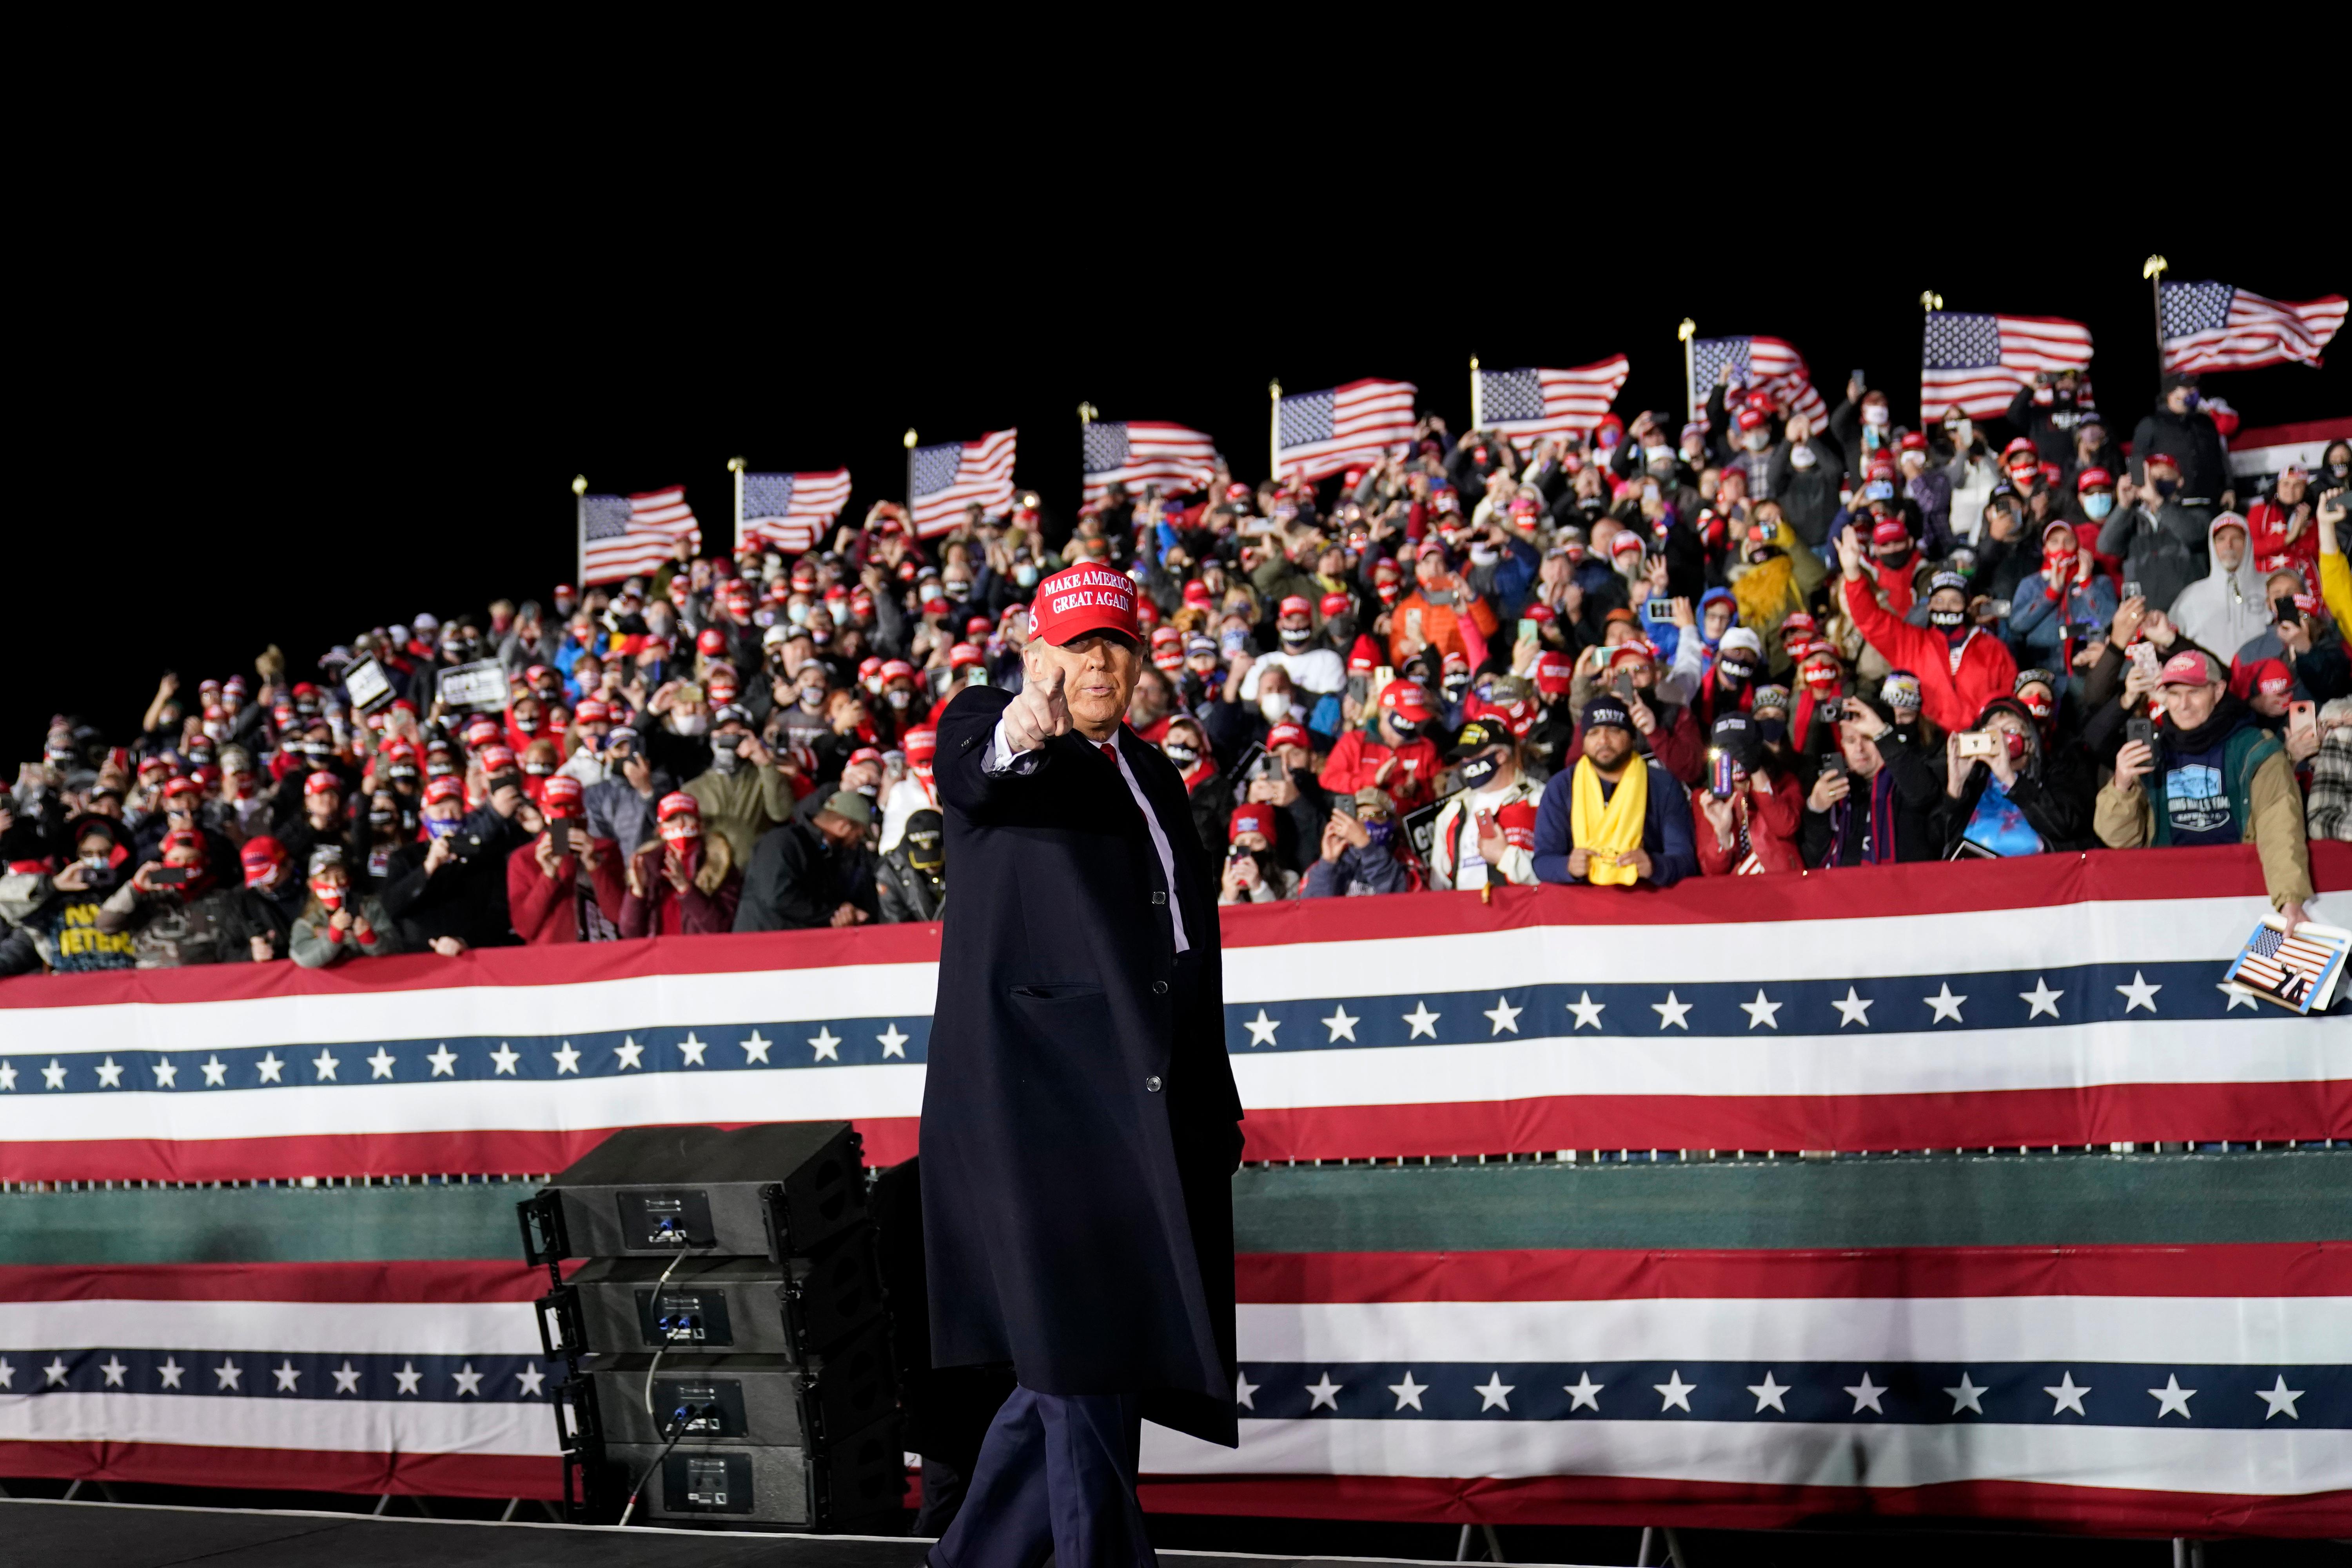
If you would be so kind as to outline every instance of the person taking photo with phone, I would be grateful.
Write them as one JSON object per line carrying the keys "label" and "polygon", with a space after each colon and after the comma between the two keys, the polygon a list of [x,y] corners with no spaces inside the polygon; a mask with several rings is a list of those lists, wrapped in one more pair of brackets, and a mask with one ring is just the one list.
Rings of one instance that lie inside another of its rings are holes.
{"label": "person taking photo with phone", "polygon": [[2303,922],[2313,891],[2303,800],[2282,741],[2263,728],[2246,701],[2230,692],[2223,669],[2206,654],[2192,649],[2177,654],[2164,665],[2158,685],[2165,712],[2152,737],[2128,739],[2117,752],[2111,779],[2098,791],[2095,821],[2098,840],[2109,847],[2249,843],[2256,847],[2272,906],[2293,926]]}

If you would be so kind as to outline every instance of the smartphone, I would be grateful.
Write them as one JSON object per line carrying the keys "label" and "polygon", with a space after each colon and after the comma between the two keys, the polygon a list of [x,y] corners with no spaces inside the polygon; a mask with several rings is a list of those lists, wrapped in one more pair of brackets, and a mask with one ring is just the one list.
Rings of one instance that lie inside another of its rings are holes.
{"label": "smartphone", "polygon": [[1858,368],[1850,373],[1850,383],[1860,383],[1867,387],[1869,384],[1864,371]]}
{"label": "smartphone", "polygon": [[1672,624],[1674,619],[1672,602],[1654,595],[1643,602],[1643,619],[1652,624]]}
{"label": "smartphone", "polygon": [[1334,797],[1333,804],[1336,810],[1348,817],[1354,818],[1358,816],[1357,804],[1352,795],[1341,795]]}
{"label": "smartphone", "polygon": [[2123,596],[2126,601],[2144,597],[2143,584],[2136,581],[2126,581],[2122,585]]}
{"label": "smartphone", "polygon": [[1487,810],[1480,810],[1475,815],[1475,825],[1478,837],[1482,839],[1492,836],[1496,831],[1496,819],[1494,814]]}
{"label": "smartphone", "polygon": [[2154,646],[2143,640],[2129,645],[2127,654],[2134,667],[2153,680],[2160,672],[2160,661]]}
{"label": "smartphone", "polygon": [[2146,718],[2134,718],[2126,721],[2125,727],[2125,743],[2137,742],[2148,747],[2153,754],[2156,742],[2156,727],[2154,721]]}
{"label": "smartphone", "polygon": [[183,885],[190,879],[193,868],[183,867],[159,867],[149,874],[146,879],[151,885],[160,887],[171,887]]}
{"label": "smartphone", "polygon": [[1520,642],[1535,642],[1539,640],[1540,629],[1540,622],[1522,616],[1517,622],[1517,639]]}
{"label": "smartphone", "polygon": [[1962,731],[1957,738],[1957,756],[1962,760],[1990,760],[2001,750],[2000,742],[1991,732],[1984,731]]}
{"label": "smartphone", "polygon": [[2287,712],[2287,732],[2292,739],[2316,733],[2315,705],[2313,701],[2297,700],[2289,702]]}
{"label": "smartphone", "polygon": [[1822,762],[1822,770],[1823,773],[1846,777],[1850,773],[1849,765],[1843,752],[1832,752],[1825,756]]}
{"label": "smartphone", "polygon": [[1347,680],[1347,696],[1360,707],[1366,701],[1369,679],[1364,674],[1351,674]]}
{"label": "smartphone", "polygon": [[1633,699],[1635,688],[1631,672],[1620,671],[1612,683],[1612,688],[1621,701],[1630,704]]}
{"label": "smartphone", "polygon": [[1411,639],[1417,641],[1423,638],[1423,612],[1421,608],[1415,607],[1408,610],[1406,617],[1406,636]]}
{"label": "smartphone", "polygon": [[1995,619],[2007,620],[2010,616],[2013,607],[2012,601],[2008,599],[1991,600],[1988,605],[1988,614]]}
{"label": "smartphone", "polygon": [[1711,756],[1710,795],[1718,799],[1728,800],[1736,792],[1734,758],[1727,752],[1717,749]]}

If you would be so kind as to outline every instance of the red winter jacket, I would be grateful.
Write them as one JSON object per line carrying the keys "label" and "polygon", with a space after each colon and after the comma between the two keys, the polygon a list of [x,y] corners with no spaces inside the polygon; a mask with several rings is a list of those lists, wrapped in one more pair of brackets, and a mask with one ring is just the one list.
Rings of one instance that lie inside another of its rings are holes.
{"label": "red winter jacket", "polygon": [[1973,630],[1962,647],[1956,669],[1948,644],[1942,633],[1931,627],[1916,626],[1887,612],[1865,580],[1843,580],[1846,612],[1864,638],[1894,668],[1916,672],[1921,685],[1922,712],[1948,732],[1971,729],[1989,700],[2012,695],[2017,673],[2014,659],[1997,637],[1980,629]]}
{"label": "red winter jacket", "polygon": [[[510,922],[517,935],[528,945],[565,944],[582,940],[573,894],[581,867],[577,857],[566,859],[561,878],[551,881],[542,871],[536,854],[537,838],[512,851],[506,866]],[[619,907],[625,892],[617,842],[601,838],[594,841],[600,862],[592,879],[593,895],[603,913],[617,926]]]}
{"label": "red winter jacket", "polygon": [[[1799,839],[1804,801],[1793,778],[1775,771],[1768,794],[1734,796],[1734,811],[1748,806],[1748,832],[1751,847],[1763,871],[1796,871],[1803,868]],[[1716,829],[1701,805],[1704,788],[1692,790],[1690,803],[1695,847],[1701,869],[1706,876],[1724,876],[1737,872],[1740,859],[1736,834],[1728,847],[1719,846]]]}
{"label": "red winter jacket", "polygon": [[[1378,784],[1389,793],[1400,816],[1430,801],[1443,763],[1434,743],[1420,735],[1403,746],[1392,750],[1360,726],[1339,737],[1318,780],[1327,791],[1351,795],[1363,786]],[[1399,763],[1384,784],[1377,776],[1380,767],[1393,755]]]}

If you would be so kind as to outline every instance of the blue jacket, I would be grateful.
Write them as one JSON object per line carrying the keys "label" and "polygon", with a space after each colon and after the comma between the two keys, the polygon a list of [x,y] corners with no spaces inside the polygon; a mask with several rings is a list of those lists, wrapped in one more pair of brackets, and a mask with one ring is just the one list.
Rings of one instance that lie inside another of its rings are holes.
{"label": "blue jacket", "polygon": [[[1644,759],[1649,769],[1643,847],[1653,861],[1652,884],[1664,888],[1698,872],[1688,796],[1681,783],[1654,760]],[[1571,763],[1551,776],[1539,803],[1533,863],[1539,882],[1571,883],[1567,860],[1572,847],[1572,783],[1575,768]],[[1604,780],[1601,786],[1604,800],[1613,795],[1614,786]]]}
{"label": "blue jacket", "polygon": [[2095,623],[2104,628],[2111,624],[2117,606],[2114,590],[2106,576],[2095,573],[2086,584],[2072,587],[2058,600],[2048,597],[2045,580],[2037,573],[2018,584],[2008,624],[2009,641],[2035,656],[2031,661],[2062,672],[2061,647],[2068,624]]}

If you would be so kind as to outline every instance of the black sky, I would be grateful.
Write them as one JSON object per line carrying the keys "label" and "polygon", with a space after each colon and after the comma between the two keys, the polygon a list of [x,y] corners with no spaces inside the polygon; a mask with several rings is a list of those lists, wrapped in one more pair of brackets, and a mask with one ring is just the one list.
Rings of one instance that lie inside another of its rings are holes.
{"label": "black sky", "polygon": [[[1065,513],[1076,503],[1079,401],[1111,417],[1174,419],[1213,432],[1244,479],[1264,473],[1268,378],[1302,391],[1372,374],[1415,381],[1425,410],[1467,421],[1467,363],[1574,365],[1622,350],[1633,367],[1620,409],[1680,407],[1679,318],[1691,314],[1706,335],[1761,331],[1794,342],[1832,402],[1856,366],[1915,416],[1921,289],[1938,289],[1949,307],[2071,316],[2094,329],[2098,403],[2126,431],[2152,401],[2157,372],[2144,256],[2162,250],[2180,280],[2214,277],[2294,300],[2352,287],[2340,260],[2308,242],[2247,246],[2183,220],[2025,233],[1950,218],[1946,234],[1768,224],[1715,239],[1687,224],[1594,223],[1582,210],[1506,202],[1507,224],[1459,206],[1427,226],[1335,218],[1326,202],[1285,225],[1240,194],[1207,204],[1232,217],[1108,228],[1050,194],[910,231],[895,200],[842,197],[813,233],[804,203],[736,194],[720,204],[617,195],[596,225],[514,185],[454,197],[408,183],[77,224],[58,237],[15,335],[25,409],[8,562],[34,635],[0,691],[0,733],[29,757],[51,712],[79,710],[119,735],[136,720],[162,668],[226,677],[274,641],[301,668],[362,626],[539,595],[572,571],[572,475],[621,491],[683,481],[708,530],[725,521],[730,455],[764,468],[852,468],[856,508],[903,492],[902,430],[938,441],[1018,425],[1021,481]],[[2352,413],[2352,348],[2322,372],[2285,366],[2212,379],[2251,425]]]}

